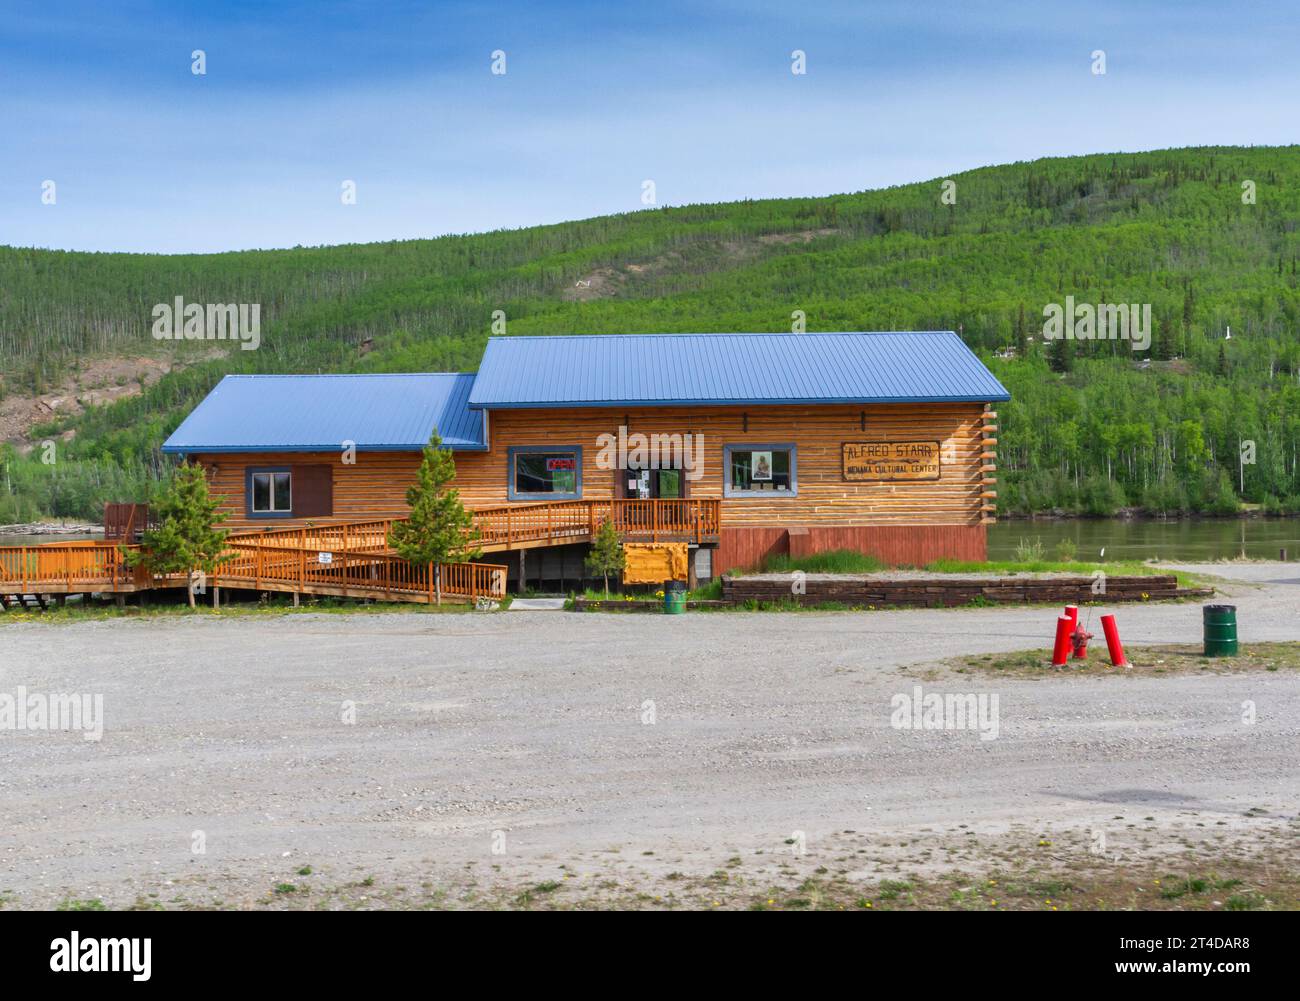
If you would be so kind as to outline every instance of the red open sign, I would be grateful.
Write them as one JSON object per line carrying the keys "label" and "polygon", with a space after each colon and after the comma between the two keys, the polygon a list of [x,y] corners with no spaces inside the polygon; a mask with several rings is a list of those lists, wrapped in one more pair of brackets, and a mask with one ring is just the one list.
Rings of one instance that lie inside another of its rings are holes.
{"label": "red open sign", "polygon": [[547,460],[546,467],[548,471],[571,471],[576,469],[576,460],[571,458],[551,458]]}

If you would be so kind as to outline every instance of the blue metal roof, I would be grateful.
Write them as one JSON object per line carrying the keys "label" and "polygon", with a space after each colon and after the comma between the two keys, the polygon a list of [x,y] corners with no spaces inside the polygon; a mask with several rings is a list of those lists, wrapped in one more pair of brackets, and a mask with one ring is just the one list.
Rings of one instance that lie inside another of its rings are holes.
{"label": "blue metal roof", "polygon": [[1007,391],[953,331],[774,334],[679,334],[491,337],[467,403],[470,408],[490,409],[588,406],[790,404],[925,402],[990,402],[1010,399]]}
{"label": "blue metal roof", "polygon": [[436,425],[445,445],[454,450],[486,450],[483,412],[467,409],[467,400],[474,378],[472,374],[441,373],[431,374],[252,375],[227,375],[171,435],[161,448],[166,453],[335,451],[346,441],[354,442],[358,451],[419,450],[426,445]]}

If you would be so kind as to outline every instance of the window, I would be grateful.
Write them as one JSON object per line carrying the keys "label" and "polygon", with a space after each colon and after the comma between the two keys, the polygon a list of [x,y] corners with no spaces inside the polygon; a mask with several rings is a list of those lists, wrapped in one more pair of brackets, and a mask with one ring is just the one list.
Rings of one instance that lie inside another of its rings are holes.
{"label": "window", "polygon": [[581,496],[582,457],[580,447],[520,446],[508,450],[509,481],[508,497],[512,500],[544,500],[577,499]]}
{"label": "window", "polygon": [[724,492],[726,497],[749,496],[793,496],[797,495],[796,448],[793,444],[728,445],[724,449],[724,462],[726,479]]}
{"label": "window", "polygon": [[247,485],[247,509],[249,516],[260,517],[289,517],[292,513],[292,472],[287,469],[249,469]]}

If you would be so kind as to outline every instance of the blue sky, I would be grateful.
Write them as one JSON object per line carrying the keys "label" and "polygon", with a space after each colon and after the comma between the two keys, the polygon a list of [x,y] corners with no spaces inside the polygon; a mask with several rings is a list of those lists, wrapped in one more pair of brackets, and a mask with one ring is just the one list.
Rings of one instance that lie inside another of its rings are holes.
{"label": "blue sky", "polygon": [[[1284,144],[1298,141],[1300,3],[1200,2],[853,2],[475,3],[5,2],[0,16],[0,244],[72,249],[183,252],[357,242],[506,228],[641,209],[642,181],[653,179],[660,205],[853,191],[936,177],[975,166],[1054,155],[1209,144]],[[794,49],[806,51],[807,74],[790,73]],[[356,181],[357,204],[342,205],[339,186]],[[491,53],[505,50],[507,73],[491,74]],[[206,75],[190,72],[194,49],[206,52]],[[1106,51],[1106,75],[1093,74],[1091,52]],[[44,180],[56,181],[57,204],[40,201]]]}

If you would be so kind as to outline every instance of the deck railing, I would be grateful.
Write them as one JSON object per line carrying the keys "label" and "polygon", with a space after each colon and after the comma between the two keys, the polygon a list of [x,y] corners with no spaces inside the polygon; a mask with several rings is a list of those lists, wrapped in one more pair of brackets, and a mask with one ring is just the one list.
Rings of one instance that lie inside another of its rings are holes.
{"label": "deck railing", "polygon": [[[217,586],[275,587],[306,592],[354,592],[368,595],[434,601],[440,587],[442,596],[473,600],[481,597],[499,600],[506,594],[505,567],[475,563],[442,564],[440,583],[428,565],[413,565],[395,555],[343,550],[318,552],[296,547],[253,544],[232,540],[229,544],[229,558],[210,580]],[[323,552],[328,562],[321,562]]]}
{"label": "deck railing", "polygon": [[97,590],[117,590],[125,586],[148,586],[148,575],[142,570],[129,567],[121,549],[137,549],[137,546],[121,547],[92,542],[62,543],[40,546],[0,548],[0,593],[31,593],[37,585],[54,585],[62,589],[95,585]]}
{"label": "deck railing", "polygon": [[719,534],[720,500],[707,498],[687,499],[633,499],[591,500],[504,506],[474,510],[474,522],[484,545],[511,547],[520,543],[543,540],[561,543],[567,540],[576,541],[593,538],[603,521],[611,520],[619,534],[633,541],[709,541]]}
{"label": "deck railing", "polygon": [[[439,582],[427,566],[413,566],[395,555],[348,551],[328,554],[324,563],[317,552],[295,547],[248,544],[233,538],[228,545],[228,558],[208,580],[210,586],[270,588],[331,593],[348,591],[369,596],[385,595],[404,600],[436,600]],[[140,546],[121,546],[90,542],[23,547],[0,547],[0,594],[23,594],[56,591],[112,591],[185,586],[183,573],[154,578],[145,569],[128,566],[122,549],[135,550]],[[456,563],[442,565],[441,594],[454,599],[503,598],[506,590],[505,568],[490,564]]]}
{"label": "deck railing", "polygon": [[[583,500],[548,503],[518,504],[472,510],[478,542],[484,549],[510,548],[521,543],[581,541],[593,537],[603,521],[611,518],[618,533],[634,541],[710,541],[719,534],[720,500],[707,498],[645,499]],[[370,552],[378,555],[390,552],[387,541],[394,519],[317,525],[309,528],[277,529],[237,533],[231,539],[247,545],[292,547],[327,552]]]}

